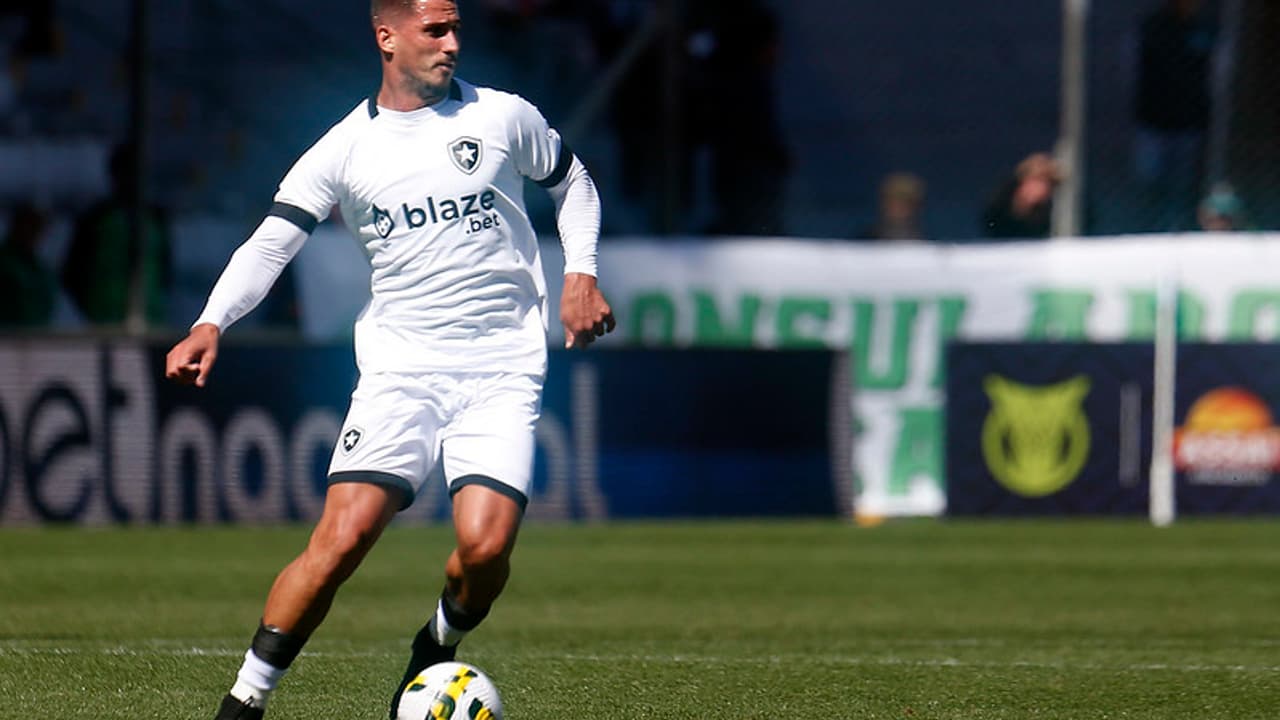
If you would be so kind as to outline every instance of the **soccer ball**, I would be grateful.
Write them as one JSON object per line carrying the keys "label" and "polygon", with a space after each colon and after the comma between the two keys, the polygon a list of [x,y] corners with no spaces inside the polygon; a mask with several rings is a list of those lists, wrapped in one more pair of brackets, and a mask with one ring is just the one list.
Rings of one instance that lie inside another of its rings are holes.
{"label": "soccer ball", "polygon": [[498,691],[490,679],[475,666],[459,662],[444,662],[426,668],[405,689],[397,708],[396,720],[503,720],[503,710]]}

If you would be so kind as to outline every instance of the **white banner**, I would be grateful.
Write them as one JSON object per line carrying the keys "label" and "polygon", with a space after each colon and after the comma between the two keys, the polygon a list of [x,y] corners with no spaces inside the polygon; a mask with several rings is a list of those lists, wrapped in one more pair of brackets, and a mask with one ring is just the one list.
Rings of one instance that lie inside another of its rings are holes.
{"label": "white banner", "polygon": [[[944,346],[953,337],[978,340],[1152,340],[1157,280],[1166,274],[1180,287],[1182,337],[1203,340],[1272,341],[1280,335],[1280,235],[1143,236],[975,245],[879,245],[781,239],[771,240],[660,242],[649,240],[604,240],[600,254],[601,283],[620,321],[619,332],[607,342],[662,346],[722,346],[776,348],[823,346],[850,350],[854,380],[856,510],[866,516],[938,514],[944,510],[942,412]],[[543,247],[548,278],[556,278],[561,267],[558,248],[550,244]],[[552,335],[561,335],[554,319],[557,297],[552,297]]]}

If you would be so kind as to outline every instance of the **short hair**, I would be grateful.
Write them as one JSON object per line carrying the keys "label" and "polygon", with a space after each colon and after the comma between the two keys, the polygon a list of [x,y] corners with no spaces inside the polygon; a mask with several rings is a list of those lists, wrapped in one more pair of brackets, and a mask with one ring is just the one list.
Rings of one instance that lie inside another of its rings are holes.
{"label": "short hair", "polygon": [[374,25],[391,15],[395,15],[403,12],[412,10],[415,0],[372,0],[371,5],[371,19]]}

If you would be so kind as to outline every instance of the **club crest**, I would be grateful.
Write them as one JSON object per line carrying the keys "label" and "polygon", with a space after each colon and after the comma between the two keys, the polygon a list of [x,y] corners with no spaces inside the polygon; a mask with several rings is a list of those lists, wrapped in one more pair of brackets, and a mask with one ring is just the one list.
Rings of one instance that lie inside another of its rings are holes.
{"label": "club crest", "polygon": [[364,432],[358,427],[351,427],[341,437],[342,446],[344,453],[350,453],[358,444]]}
{"label": "club crest", "polygon": [[483,152],[483,147],[480,140],[470,137],[460,137],[449,145],[448,152],[451,159],[456,167],[466,174],[473,174],[481,163]]}
{"label": "club crest", "polygon": [[374,217],[374,228],[382,239],[387,239],[396,226],[394,220],[389,212],[375,205],[372,206]]}

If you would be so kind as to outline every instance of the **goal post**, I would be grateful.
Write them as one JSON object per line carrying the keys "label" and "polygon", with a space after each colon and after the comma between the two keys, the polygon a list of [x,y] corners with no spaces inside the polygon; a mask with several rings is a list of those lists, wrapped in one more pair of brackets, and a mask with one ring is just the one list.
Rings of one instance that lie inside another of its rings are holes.
{"label": "goal post", "polygon": [[1156,298],[1156,318],[1154,338],[1153,404],[1153,426],[1152,459],[1150,469],[1149,514],[1151,523],[1158,527],[1167,527],[1175,521],[1176,507],[1173,449],[1178,335],[1178,282],[1173,269],[1163,271],[1157,283]]}

